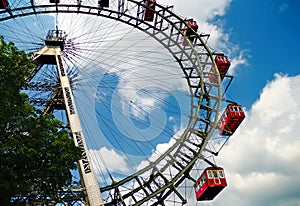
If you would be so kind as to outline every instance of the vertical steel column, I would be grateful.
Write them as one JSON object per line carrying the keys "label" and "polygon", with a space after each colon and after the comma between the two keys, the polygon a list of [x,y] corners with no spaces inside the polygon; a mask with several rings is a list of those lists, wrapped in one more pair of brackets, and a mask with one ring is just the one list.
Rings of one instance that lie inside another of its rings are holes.
{"label": "vertical steel column", "polygon": [[45,46],[36,54],[52,61],[54,60],[56,65],[60,80],[61,86],[63,93],[64,102],[71,131],[75,145],[82,149],[82,158],[79,162],[79,167],[80,173],[85,189],[87,196],[86,200],[88,206],[100,206],[104,204],[102,197],[96,177],[94,171],[92,167],[90,158],[88,154],[88,151],[85,139],[82,130],[79,117],[77,112],[73,95],[71,88],[69,79],[62,56],[62,52],[59,46],[52,47]]}

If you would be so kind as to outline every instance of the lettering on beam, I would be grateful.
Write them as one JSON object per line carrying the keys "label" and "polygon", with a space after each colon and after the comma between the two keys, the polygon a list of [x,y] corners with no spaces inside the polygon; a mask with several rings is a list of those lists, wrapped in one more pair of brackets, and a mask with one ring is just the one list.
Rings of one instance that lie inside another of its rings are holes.
{"label": "lettering on beam", "polygon": [[89,163],[86,152],[84,146],[81,134],[80,132],[76,132],[74,133],[75,135],[76,141],[78,145],[82,150],[82,157],[81,161],[82,161],[85,174],[90,173],[91,171],[90,163]]}
{"label": "lettering on beam", "polygon": [[71,96],[70,89],[67,87],[64,88],[66,94],[67,102],[70,113],[71,114],[75,114],[75,111],[73,103]]}
{"label": "lettering on beam", "polygon": [[62,76],[65,76],[65,72],[62,61],[61,56],[58,56],[59,66],[60,71]]}

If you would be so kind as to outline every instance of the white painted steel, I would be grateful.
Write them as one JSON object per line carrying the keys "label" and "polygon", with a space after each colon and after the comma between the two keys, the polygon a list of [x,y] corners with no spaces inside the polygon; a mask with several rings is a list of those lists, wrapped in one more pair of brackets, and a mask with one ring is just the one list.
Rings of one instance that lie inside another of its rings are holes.
{"label": "white painted steel", "polygon": [[79,162],[79,167],[82,180],[86,191],[87,197],[87,205],[94,206],[99,206],[104,205],[104,203],[99,187],[94,171],[91,164],[91,160],[89,156],[87,147],[85,139],[83,134],[81,125],[77,110],[76,109],[75,103],[69,79],[62,56],[62,52],[60,47],[51,47],[45,46],[37,52],[36,56],[43,56],[48,55],[49,58],[55,59],[58,72],[63,93],[63,96],[70,127],[73,138],[75,145],[82,149],[82,158]]}

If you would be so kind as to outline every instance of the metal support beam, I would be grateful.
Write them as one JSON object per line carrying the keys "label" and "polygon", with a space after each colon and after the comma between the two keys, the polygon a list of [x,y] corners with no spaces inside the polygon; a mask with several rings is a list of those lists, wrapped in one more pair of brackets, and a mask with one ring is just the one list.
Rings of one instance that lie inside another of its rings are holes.
{"label": "metal support beam", "polygon": [[79,118],[70,84],[70,81],[66,70],[64,60],[63,62],[61,47],[59,46],[44,46],[41,50],[37,52],[38,56],[37,61],[41,60],[41,61],[56,65],[58,73],[63,94],[63,97],[68,119],[71,131],[75,145],[82,149],[82,158],[79,162],[79,168],[83,183],[86,191],[87,197],[87,205],[94,206],[100,206],[104,204],[99,187],[91,162],[82,129]]}

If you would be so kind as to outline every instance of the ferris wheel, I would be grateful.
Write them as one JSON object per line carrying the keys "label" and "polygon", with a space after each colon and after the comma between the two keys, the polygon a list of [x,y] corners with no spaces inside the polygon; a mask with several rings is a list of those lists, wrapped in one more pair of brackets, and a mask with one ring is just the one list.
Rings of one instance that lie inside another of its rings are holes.
{"label": "ferris wheel", "polygon": [[[153,0],[18,0],[0,0],[0,34],[5,40],[14,42],[18,48],[32,53],[36,67],[27,80],[28,84],[26,91],[30,102],[47,113],[53,113],[57,117],[68,123],[67,127],[76,145],[82,148],[83,153],[79,165],[78,183],[71,188],[66,188],[57,201],[73,205],[174,205],[193,204],[197,201],[213,199],[226,185],[223,169],[217,166],[214,159],[245,117],[241,106],[231,101],[226,101],[224,96],[233,78],[226,73],[230,65],[228,58],[223,54],[213,51],[208,45],[209,34],[202,33],[196,21],[190,18],[183,18],[174,13],[172,6],[164,6]],[[213,179],[216,190],[200,193],[200,189],[206,179]],[[225,112],[220,112],[226,107]]]}

